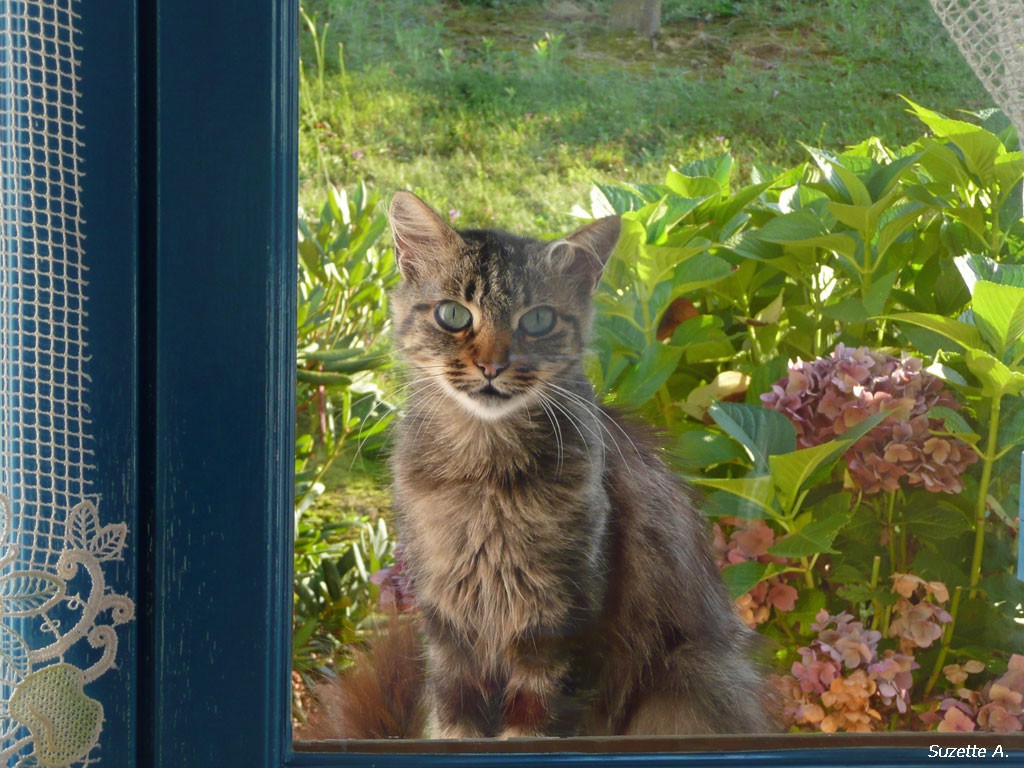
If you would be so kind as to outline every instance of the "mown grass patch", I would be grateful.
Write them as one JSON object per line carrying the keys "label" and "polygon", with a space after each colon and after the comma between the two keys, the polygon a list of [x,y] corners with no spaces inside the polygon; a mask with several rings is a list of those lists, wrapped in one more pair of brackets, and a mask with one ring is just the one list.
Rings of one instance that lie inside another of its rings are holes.
{"label": "mown grass patch", "polygon": [[301,202],[315,206],[327,184],[346,185],[364,179],[383,190],[410,187],[463,222],[550,233],[571,226],[570,208],[586,199],[592,180],[626,179],[650,183],[661,178],[665,167],[729,149],[748,174],[755,164],[788,165],[803,159],[797,140],[837,149],[875,133],[892,145],[911,140],[917,127],[898,94],[945,112],[991,105],[925,0],[821,1],[665,2],[663,28],[656,40],[607,32],[608,0],[581,2],[479,2],[315,0],[306,9],[327,30],[321,91],[311,35],[303,36],[304,103],[301,139]]}

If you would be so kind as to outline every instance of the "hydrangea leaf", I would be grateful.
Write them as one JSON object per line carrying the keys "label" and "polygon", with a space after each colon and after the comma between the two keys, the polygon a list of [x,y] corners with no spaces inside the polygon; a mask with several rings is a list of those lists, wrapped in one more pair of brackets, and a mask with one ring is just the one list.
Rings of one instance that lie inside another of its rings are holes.
{"label": "hydrangea leaf", "polygon": [[796,510],[792,509],[801,492],[821,471],[825,471],[861,437],[884,420],[889,415],[883,412],[871,416],[845,432],[842,437],[819,445],[784,454],[768,456],[768,462],[772,478],[788,514],[794,514]]}
{"label": "hydrangea leaf", "polygon": [[768,564],[753,560],[733,564],[722,569],[721,575],[732,599],[736,599],[752,589],[765,578],[768,568]]}
{"label": "hydrangea leaf", "polygon": [[751,503],[755,510],[764,513],[760,515],[753,514],[748,517],[769,516],[775,515],[772,503],[774,499],[774,489],[772,480],[768,475],[751,477],[719,479],[721,478],[695,477],[690,478],[691,482],[735,495]]}
{"label": "hydrangea leaf", "polygon": [[823,553],[836,553],[832,546],[837,535],[851,518],[850,511],[835,511],[820,519],[812,521],[801,529],[777,541],[769,550],[771,554],[782,557],[805,557]]}
{"label": "hydrangea leaf", "polygon": [[[856,206],[870,207],[872,201],[870,193],[860,178],[832,153],[806,145],[802,145],[810,153],[822,175],[827,186],[833,190],[842,202]],[[844,162],[852,162],[854,158],[843,158]]]}
{"label": "hydrangea leaf", "polygon": [[1014,447],[1014,446],[1024,444],[1024,407],[1020,407],[1010,419],[1001,420],[999,435],[999,447],[1000,451]]}
{"label": "hydrangea leaf", "polygon": [[940,503],[925,507],[912,507],[903,511],[902,517],[908,531],[918,539],[925,542],[938,542],[950,539],[972,530],[972,525],[960,510]]}
{"label": "hydrangea leaf", "polygon": [[706,429],[697,429],[683,432],[676,437],[673,446],[675,450],[686,464],[697,466],[704,468],[720,464],[738,462],[745,455],[743,449],[727,437]]}
{"label": "hydrangea leaf", "polygon": [[945,429],[955,436],[963,438],[972,443],[976,443],[979,437],[959,412],[951,408],[943,406],[933,406],[927,412],[928,419],[936,419],[940,420],[944,423]]}
{"label": "hydrangea leaf", "polygon": [[849,235],[829,233],[827,227],[814,212],[806,209],[776,217],[765,224],[756,234],[756,238],[762,241],[784,245],[796,245],[830,250],[852,258],[857,248],[857,240]]}
{"label": "hydrangea leaf", "polygon": [[1009,368],[992,355],[980,350],[970,349],[965,352],[965,361],[969,370],[982,382],[982,396],[993,398],[1024,393],[1024,373]]}
{"label": "hydrangea leaf", "polygon": [[952,642],[954,647],[976,645],[991,648],[1024,649],[1024,626],[1005,614],[1000,608],[993,605],[988,597],[970,598],[965,596],[960,605]]}
{"label": "hydrangea leaf", "polygon": [[798,624],[800,634],[805,635],[812,633],[812,625],[817,621],[817,617],[820,611],[825,608],[826,599],[824,591],[817,589],[804,589],[800,593],[793,610],[788,615],[790,621]]}
{"label": "hydrangea leaf", "polygon": [[735,356],[735,350],[723,329],[723,321],[714,315],[699,315],[684,321],[675,328],[670,341],[671,345],[685,349],[685,360],[688,364],[711,361],[730,359]]}
{"label": "hydrangea leaf", "polygon": [[707,413],[725,432],[742,446],[754,463],[755,473],[762,474],[768,470],[768,457],[777,454],[785,454],[794,451],[796,447],[796,433],[792,424],[784,414],[774,410],[742,403],[716,402],[709,407]]}
{"label": "hydrangea leaf", "polygon": [[[722,569],[721,574],[733,600],[753,589],[762,581],[782,574],[802,572],[798,568],[774,563],[763,563],[756,560],[752,560],[731,564]],[[789,599],[790,595],[782,594],[775,597],[783,602],[776,606],[783,610],[789,611],[793,610],[793,606],[779,607]],[[790,594],[794,600],[797,594],[794,589]]]}
{"label": "hydrangea leaf", "polygon": [[898,313],[875,318],[909,323],[932,331],[953,342],[963,349],[977,349],[982,347],[983,343],[981,335],[976,327],[956,320],[938,315],[912,312],[913,313]]}
{"label": "hydrangea leaf", "polygon": [[1014,344],[1024,335],[1024,288],[1010,285],[1001,285],[980,279],[974,286],[972,304],[975,320],[982,334],[995,351],[999,357],[1003,357],[1010,348]]}
{"label": "hydrangea leaf", "polygon": [[652,398],[660,387],[665,383],[675,370],[684,351],[680,348],[662,344],[655,344],[647,347],[635,367],[627,374],[618,387],[618,394],[622,402],[633,405],[640,405]]}
{"label": "hydrangea leaf", "polygon": [[969,290],[973,291],[975,284],[980,280],[998,284],[1015,286],[1024,288],[1024,265],[1012,264],[1002,264],[986,256],[971,253],[954,258],[954,263],[960,272]]}
{"label": "hydrangea leaf", "polygon": [[994,165],[997,158],[1006,154],[1006,148],[997,136],[977,125],[967,122],[949,118],[908,101],[915,115],[930,128],[937,137],[949,139],[960,150],[963,161],[969,171],[979,177],[985,186],[993,180]]}

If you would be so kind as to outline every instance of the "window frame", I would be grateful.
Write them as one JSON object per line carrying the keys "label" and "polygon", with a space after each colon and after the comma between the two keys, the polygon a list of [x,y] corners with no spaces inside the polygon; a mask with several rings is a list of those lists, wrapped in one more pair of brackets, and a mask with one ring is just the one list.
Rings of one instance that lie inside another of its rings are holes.
{"label": "window frame", "polygon": [[[885,734],[870,736],[791,736],[515,742],[499,753],[495,743],[424,744],[336,743],[313,753],[290,742],[290,676],[296,254],[298,0],[138,0],[134,53],[137,67],[137,282],[133,299],[136,390],[128,396],[134,416],[111,424],[136,453],[138,573],[137,748],[127,765],[368,768],[406,765],[416,749],[416,765],[532,765],[538,763],[639,766],[723,764],[736,761],[759,765],[905,765],[923,762],[930,744],[954,746],[1005,744],[1024,749],[1024,740],[983,735]],[[727,755],[713,746],[744,750]]]}

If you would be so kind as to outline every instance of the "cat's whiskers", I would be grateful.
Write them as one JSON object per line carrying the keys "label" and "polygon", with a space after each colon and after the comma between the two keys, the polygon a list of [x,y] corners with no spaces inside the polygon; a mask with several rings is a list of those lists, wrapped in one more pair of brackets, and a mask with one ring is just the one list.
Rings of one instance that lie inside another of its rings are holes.
{"label": "cat's whiskers", "polygon": [[584,425],[575,414],[562,403],[538,390],[537,395],[542,402],[546,402],[552,407],[556,409],[564,415],[566,419],[576,431],[589,461],[593,460],[590,450],[590,445],[580,428],[581,424],[595,440],[600,440],[600,435]]}
{"label": "cat's whiskers", "polygon": [[[353,454],[349,469],[353,468],[364,446],[370,435],[366,435],[360,439]],[[395,413],[399,412],[399,407],[385,401],[379,401],[376,405],[385,407],[388,413]],[[398,395],[408,390],[418,382],[413,381],[402,385],[394,390],[391,395]],[[366,421],[377,412],[377,407],[373,407],[360,421],[359,432],[363,431]],[[383,447],[389,446],[393,439],[393,434],[391,430],[386,430],[384,437]],[[377,393],[370,393],[353,402],[353,406],[374,395]],[[415,396],[416,392],[411,392],[410,396]]]}
{"label": "cat's whiskers", "polygon": [[633,449],[638,457],[642,457],[641,452],[629,435],[616,420],[602,410],[599,406],[576,393],[547,379],[544,383],[572,402],[574,402],[588,410],[595,416],[595,421],[604,432],[627,469],[632,476],[632,470],[620,447],[619,440],[603,422],[602,418],[616,427]]}
{"label": "cat's whiskers", "polygon": [[[599,417],[604,419],[614,425],[637,454],[637,456],[642,456],[640,451],[628,433],[612,416],[607,413],[595,402],[591,401],[568,389],[555,384],[549,380],[548,384],[562,393],[566,396],[575,400],[585,407],[589,409]],[[603,428],[612,440],[617,443],[618,441],[607,428]],[[569,378],[568,381],[576,381]]]}
{"label": "cat's whiskers", "polygon": [[425,428],[434,422],[434,417],[442,407],[449,403],[449,397],[443,390],[437,387],[432,387],[431,391],[424,397],[425,409],[422,409],[417,412],[418,423],[414,439],[419,440]]}
{"label": "cat's whiskers", "polygon": [[561,474],[563,459],[563,444],[561,430],[558,420],[548,404],[547,400],[542,393],[537,392],[538,398],[538,402],[552,426],[556,442],[556,449],[557,461],[556,474]]}

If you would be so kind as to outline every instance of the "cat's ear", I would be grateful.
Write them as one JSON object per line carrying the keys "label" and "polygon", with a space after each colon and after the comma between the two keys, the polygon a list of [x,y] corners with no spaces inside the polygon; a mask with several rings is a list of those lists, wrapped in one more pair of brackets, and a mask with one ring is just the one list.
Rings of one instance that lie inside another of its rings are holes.
{"label": "cat's ear", "polygon": [[601,277],[603,270],[616,246],[621,232],[621,219],[617,216],[609,216],[597,220],[550,244],[548,254],[552,262],[559,265],[564,273],[582,278],[592,291],[596,289]]}
{"label": "cat's ear", "polygon": [[464,243],[460,237],[444,220],[416,195],[405,191],[397,191],[394,196],[389,207],[389,219],[394,238],[396,259],[400,271],[406,279],[415,279],[423,270],[425,262],[438,262],[456,253]]}

